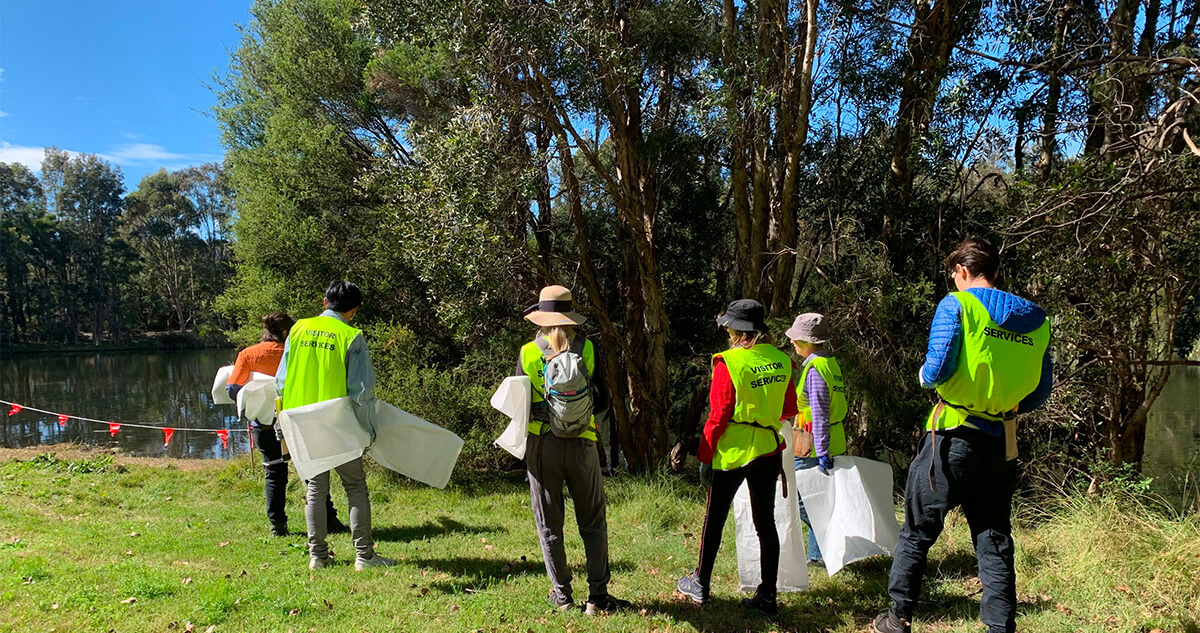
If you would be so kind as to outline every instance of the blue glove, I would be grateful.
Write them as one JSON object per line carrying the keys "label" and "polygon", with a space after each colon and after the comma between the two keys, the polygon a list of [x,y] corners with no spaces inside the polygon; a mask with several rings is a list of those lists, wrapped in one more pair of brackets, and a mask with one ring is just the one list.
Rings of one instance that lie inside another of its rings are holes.
{"label": "blue glove", "polygon": [[833,468],[834,466],[834,459],[828,456],[822,456],[818,458],[818,468],[821,474],[828,476]]}
{"label": "blue glove", "polygon": [[712,486],[713,472],[712,464],[706,464],[702,463],[700,466],[699,472],[701,480],[706,487]]}

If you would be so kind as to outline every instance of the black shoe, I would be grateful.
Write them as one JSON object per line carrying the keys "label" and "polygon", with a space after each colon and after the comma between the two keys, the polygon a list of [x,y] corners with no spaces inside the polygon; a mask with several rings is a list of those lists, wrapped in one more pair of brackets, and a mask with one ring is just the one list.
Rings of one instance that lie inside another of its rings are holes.
{"label": "black shoe", "polygon": [[574,607],[575,604],[572,597],[559,592],[553,589],[548,596],[548,601],[550,605],[561,611],[566,611]]}
{"label": "black shoe", "polygon": [[778,614],[778,608],[776,598],[776,592],[772,591],[767,591],[759,588],[753,598],[744,598],[741,602],[743,607],[750,609],[756,610],[768,616],[774,616]]}
{"label": "black shoe", "polygon": [[271,529],[271,535],[275,537],[287,537],[290,533],[287,525],[273,525]]}
{"label": "black shoe", "polygon": [[681,594],[693,602],[699,604],[706,604],[710,602],[710,591],[709,587],[702,584],[699,579],[697,574],[694,572],[680,579],[677,584],[676,590]]}
{"label": "black shoe", "polygon": [[618,599],[610,595],[606,594],[605,595],[596,597],[589,597],[585,610],[586,615],[593,616],[612,613],[618,611],[632,609],[632,604],[628,601]]}
{"label": "black shoe", "polygon": [[889,610],[877,615],[872,623],[871,630],[877,633],[911,633],[911,623],[898,617]]}
{"label": "black shoe", "polygon": [[350,532],[349,527],[336,518],[330,521],[327,521],[327,534],[340,534]]}

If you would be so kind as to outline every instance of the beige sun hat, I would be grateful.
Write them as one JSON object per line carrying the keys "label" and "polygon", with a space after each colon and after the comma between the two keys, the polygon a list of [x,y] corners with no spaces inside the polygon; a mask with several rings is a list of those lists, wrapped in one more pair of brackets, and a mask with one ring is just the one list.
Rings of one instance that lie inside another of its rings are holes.
{"label": "beige sun hat", "polygon": [[545,327],[560,326],[576,326],[584,323],[587,319],[574,311],[573,299],[570,290],[562,286],[556,285],[543,288],[539,296],[539,302],[528,308],[526,312],[525,319],[537,325]]}

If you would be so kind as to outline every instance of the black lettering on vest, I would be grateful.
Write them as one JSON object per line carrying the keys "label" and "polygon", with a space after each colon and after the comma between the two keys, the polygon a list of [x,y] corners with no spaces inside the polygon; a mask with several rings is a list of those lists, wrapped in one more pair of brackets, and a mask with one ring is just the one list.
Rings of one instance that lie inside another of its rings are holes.
{"label": "black lettering on vest", "polygon": [[750,382],[750,388],[756,388],[770,384],[787,381],[787,376],[781,375],[775,375],[773,376],[767,376],[754,380]]}
{"label": "black lettering on vest", "polygon": [[1028,346],[1033,347],[1035,343],[1032,337],[1007,331],[1000,329],[989,327],[984,328],[984,335],[990,337],[1006,341],[1018,343]]}
{"label": "black lettering on vest", "polygon": [[770,371],[781,370],[783,367],[782,363],[777,362],[750,368],[752,374],[757,374]]}

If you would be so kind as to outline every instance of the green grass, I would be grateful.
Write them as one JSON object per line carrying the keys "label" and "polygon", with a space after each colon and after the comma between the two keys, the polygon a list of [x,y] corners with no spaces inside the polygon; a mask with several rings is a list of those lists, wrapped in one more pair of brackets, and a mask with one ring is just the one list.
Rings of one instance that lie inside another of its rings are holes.
{"label": "green grass", "polygon": [[[774,622],[745,613],[737,603],[735,558],[728,544],[716,566],[713,604],[704,610],[672,599],[674,581],[694,566],[703,499],[697,485],[673,477],[619,477],[608,481],[612,593],[633,600],[642,611],[593,620],[580,612],[557,613],[545,604],[547,583],[530,514],[527,489],[521,476],[475,475],[442,491],[400,481],[378,469],[370,474],[378,551],[401,560],[397,568],[355,573],[348,536],[331,537],[337,565],[317,573],[309,573],[303,536],[268,537],[259,471],[251,472],[247,460],[188,468],[114,464],[100,457],[84,463],[45,459],[0,462],[0,631],[183,631],[190,622],[196,631],[453,631],[861,631],[886,603],[887,560],[862,561],[830,579],[815,572],[811,591],[781,597],[782,615]],[[1200,614],[1200,518],[1169,518],[1128,502],[1104,499],[1066,503],[1022,525],[1017,538],[1022,631],[1197,631]],[[965,522],[956,515],[933,554],[918,630],[977,631],[978,585]],[[581,595],[585,592],[582,547],[569,517],[567,545]],[[289,508],[293,529],[303,528],[299,482],[293,479]],[[725,543],[733,543],[730,519]]]}

